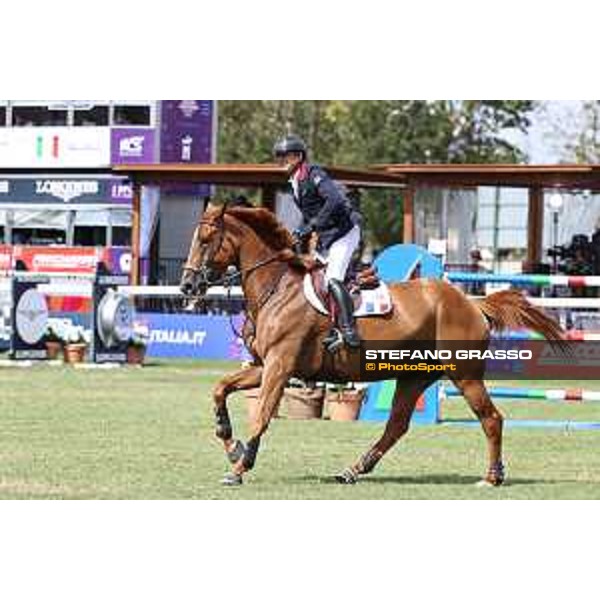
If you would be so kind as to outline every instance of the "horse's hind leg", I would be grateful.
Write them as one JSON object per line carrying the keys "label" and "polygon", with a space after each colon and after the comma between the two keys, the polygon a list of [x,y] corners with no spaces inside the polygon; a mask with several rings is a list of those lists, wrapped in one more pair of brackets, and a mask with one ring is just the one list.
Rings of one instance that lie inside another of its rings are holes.
{"label": "horse's hind leg", "polygon": [[478,379],[457,379],[453,381],[464,397],[481,424],[488,442],[489,464],[488,471],[481,483],[497,486],[502,484],[505,478],[504,467],[502,460],[503,417],[491,400],[488,392],[482,380]]}
{"label": "horse's hind leg", "polygon": [[389,449],[408,431],[412,415],[419,397],[432,381],[410,381],[398,380],[390,414],[383,435],[353,466],[347,468],[335,477],[338,482],[346,484],[356,483],[359,475],[370,473]]}

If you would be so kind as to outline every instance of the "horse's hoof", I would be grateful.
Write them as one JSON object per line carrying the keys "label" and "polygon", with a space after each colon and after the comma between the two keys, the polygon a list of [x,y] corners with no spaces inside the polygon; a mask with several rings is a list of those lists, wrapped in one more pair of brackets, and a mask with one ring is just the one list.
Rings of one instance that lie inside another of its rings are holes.
{"label": "horse's hoof", "polygon": [[358,478],[354,471],[350,468],[346,468],[340,473],[335,475],[334,477],[337,482],[341,484],[355,484],[358,482]]}
{"label": "horse's hoof", "polygon": [[221,480],[221,484],[228,487],[235,487],[243,485],[243,479],[241,475],[233,473],[229,473]]}
{"label": "horse's hoof", "polygon": [[246,449],[243,443],[239,440],[235,440],[235,441],[231,450],[227,451],[227,456],[230,462],[233,464],[237,463],[240,459],[242,459],[245,453]]}
{"label": "horse's hoof", "polygon": [[482,479],[475,483],[475,487],[480,488],[493,488],[494,486],[491,482],[485,479]]}
{"label": "horse's hoof", "polygon": [[496,480],[494,481],[486,479],[483,479],[479,481],[474,485],[478,488],[493,488],[500,487],[504,482],[504,480]]}

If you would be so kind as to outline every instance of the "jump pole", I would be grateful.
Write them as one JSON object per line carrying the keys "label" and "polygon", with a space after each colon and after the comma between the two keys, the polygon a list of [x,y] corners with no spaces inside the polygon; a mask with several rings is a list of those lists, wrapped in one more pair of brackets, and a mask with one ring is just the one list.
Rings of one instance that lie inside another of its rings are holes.
{"label": "jump pole", "polygon": [[579,276],[557,275],[531,274],[469,273],[470,272],[447,272],[445,275],[446,279],[453,283],[505,283],[520,286],[534,286],[539,287],[560,286],[572,288],[600,287],[600,276]]}

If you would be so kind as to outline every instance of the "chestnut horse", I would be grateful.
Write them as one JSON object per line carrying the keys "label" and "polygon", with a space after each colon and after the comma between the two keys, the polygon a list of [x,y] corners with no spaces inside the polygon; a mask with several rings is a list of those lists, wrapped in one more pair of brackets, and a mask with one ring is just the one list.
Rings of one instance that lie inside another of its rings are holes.
{"label": "chestnut horse", "polygon": [[[304,297],[303,278],[310,261],[295,254],[290,234],[267,209],[252,207],[208,206],[196,228],[181,282],[184,295],[202,298],[209,286],[225,282],[228,267],[234,265],[238,268],[245,297],[247,318],[244,337],[255,359],[252,366],[229,374],[219,381],[213,392],[216,421],[216,434],[222,441],[233,470],[222,480],[227,485],[242,484],[242,475],[254,467],[261,438],[267,429],[289,379],[295,377],[307,381],[361,381],[360,351],[343,348],[333,354],[323,350],[322,341],[330,327],[329,319],[315,310]],[[486,349],[492,329],[527,327],[552,340],[563,340],[562,331],[556,323],[532,305],[518,291],[502,291],[476,302],[468,299],[462,291],[443,280],[420,279],[389,286],[394,308],[389,314],[358,319],[357,328],[362,339],[405,342],[409,340],[461,340],[479,343]],[[483,484],[500,485],[505,478],[502,457],[503,418],[491,400],[483,381],[481,361],[463,361],[458,369],[448,374],[480,422],[487,439],[489,465]],[[341,483],[355,483],[360,475],[371,472],[387,451],[407,432],[417,399],[440,375],[433,374],[428,378],[398,382],[388,421],[382,436],[359,460],[335,477]],[[246,445],[235,439],[227,407],[227,397],[231,392],[259,387],[258,409]]]}

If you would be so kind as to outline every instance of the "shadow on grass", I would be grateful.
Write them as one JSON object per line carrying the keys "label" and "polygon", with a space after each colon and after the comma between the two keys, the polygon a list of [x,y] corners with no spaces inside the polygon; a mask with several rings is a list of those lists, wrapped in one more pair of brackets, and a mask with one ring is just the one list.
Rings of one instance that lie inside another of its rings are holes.
{"label": "shadow on grass", "polygon": [[[360,477],[359,484],[382,485],[396,484],[401,485],[448,485],[475,486],[483,477],[448,473],[443,474],[431,474],[407,476],[386,476],[368,475]],[[539,478],[518,478],[509,477],[502,487],[509,487],[523,485],[557,485],[573,483],[582,483],[571,480]],[[334,476],[305,475],[299,477],[285,478],[292,483],[316,483],[328,485],[343,485],[336,481]]]}

